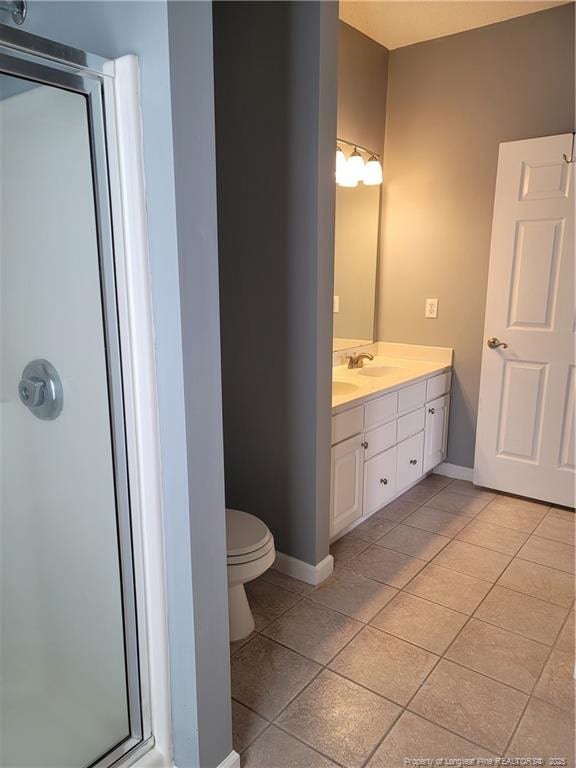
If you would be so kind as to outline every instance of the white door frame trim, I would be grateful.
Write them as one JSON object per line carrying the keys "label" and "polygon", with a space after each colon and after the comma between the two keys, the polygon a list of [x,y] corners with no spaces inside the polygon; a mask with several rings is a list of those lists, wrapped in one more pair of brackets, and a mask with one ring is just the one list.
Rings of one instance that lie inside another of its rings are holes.
{"label": "white door frame trim", "polygon": [[111,197],[113,215],[120,329],[123,351],[123,371],[125,391],[126,433],[134,516],[134,537],[138,536],[141,562],[137,564],[145,582],[139,586],[144,596],[142,604],[146,628],[150,710],[154,747],[141,757],[134,756],[137,766],[172,766],[172,753],[167,623],[166,610],[160,450],[152,304],[148,247],[138,58],[132,54],[106,63],[107,74],[113,75],[104,82]]}

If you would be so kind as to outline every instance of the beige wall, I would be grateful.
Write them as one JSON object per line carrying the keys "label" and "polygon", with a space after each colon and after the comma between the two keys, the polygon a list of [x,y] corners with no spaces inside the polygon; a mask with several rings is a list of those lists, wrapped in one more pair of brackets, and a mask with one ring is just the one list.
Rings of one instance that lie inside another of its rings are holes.
{"label": "beige wall", "polygon": [[[390,52],[386,126],[378,321],[378,339],[399,342],[450,346],[455,348],[455,370],[448,451],[449,462],[471,467],[473,461],[492,212],[499,142],[567,132],[574,130],[574,5],[564,6],[476,30],[399,49]],[[439,297],[438,320],[424,319],[425,297]]]}

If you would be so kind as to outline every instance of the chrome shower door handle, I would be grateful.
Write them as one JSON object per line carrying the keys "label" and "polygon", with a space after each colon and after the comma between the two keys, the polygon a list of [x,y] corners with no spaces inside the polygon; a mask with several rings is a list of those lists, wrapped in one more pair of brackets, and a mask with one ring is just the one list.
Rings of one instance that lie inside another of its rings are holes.
{"label": "chrome shower door handle", "polygon": [[501,341],[495,337],[493,337],[487,340],[487,346],[491,349],[498,349],[496,348],[501,347],[504,349],[508,348],[508,344],[504,342]]}
{"label": "chrome shower door handle", "polygon": [[31,362],[25,368],[18,386],[18,392],[20,400],[30,411],[33,415],[42,420],[53,420],[59,416],[63,407],[63,391],[61,379],[55,368],[46,360],[39,359]]}

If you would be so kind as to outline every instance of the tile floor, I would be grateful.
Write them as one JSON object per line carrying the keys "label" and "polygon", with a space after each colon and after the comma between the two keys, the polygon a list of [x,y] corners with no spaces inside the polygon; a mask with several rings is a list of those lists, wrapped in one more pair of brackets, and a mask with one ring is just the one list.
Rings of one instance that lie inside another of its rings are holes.
{"label": "tile floor", "polygon": [[574,766],[574,513],[474,488],[471,484],[432,475],[331,546],[336,571],[317,589],[272,571],[246,586],[256,622],[256,633],[231,647],[234,742],[244,768],[410,768],[409,759],[518,757],[565,758],[567,766]]}

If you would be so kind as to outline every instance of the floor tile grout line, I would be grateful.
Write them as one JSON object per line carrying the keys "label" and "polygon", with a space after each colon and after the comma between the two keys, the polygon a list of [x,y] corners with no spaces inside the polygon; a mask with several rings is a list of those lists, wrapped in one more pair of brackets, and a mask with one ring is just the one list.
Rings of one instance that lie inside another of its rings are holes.
{"label": "floor tile grout line", "polygon": [[[455,731],[444,724],[441,724],[432,720],[424,714],[409,709],[410,701],[405,705],[401,707],[401,712],[381,739],[367,760],[364,764],[364,767],[378,750],[395,725],[397,724],[404,714],[408,713],[420,718],[433,725],[467,742],[472,745],[489,752],[494,752],[493,750]],[[438,664],[428,673],[431,674]]]}
{"label": "floor tile grout line", "polygon": [[[455,664],[467,670],[468,668],[454,662],[446,657],[447,653],[471,621],[475,613],[495,587],[494,584],[491,589],[485,595],[477,606],[473,613],[469,615],[468,619],[454,637],[447,647],[435,666],[426,677],[418,689],[411,698],[406,706],[407,710],[413,702],[415,698],[422,689],[442,660],[445,660]],[[494,682],[494,680],[486,675],[481,675],[490,681]],[[478,674],[483,674],[474,670],[470,670]],[[492,749],[485,746],[489,751],[493,751]]]}
{"label": "floor tile grout line", "polygon": [[534,697],[534,693],[541,679],[557,641],[570,615],[570,611],[565,619],[556,634],[555,640],[551,646],[538,675],[532,687],[531,691],[519,717],[511,735],[506,745],[503,755],[506,755],[511,745],[523,719],[527,709],[530,703]]}
{"label": "floor tile grout line", "polygon": [[327,755],[284,728],[273,721],[268,721],[256,712],[248,707],[246,708],[266,721],[266,726],[254,739],[241,750],[239,754],[242,755],[263,736],[268,731],[272,728],[275,728],[310,749],[317,754],[328,759],[333,763],[341,768],[347,768],[342,763]]}
{"label": "floor tile grout line", "polygon": [[332,756],[330,756],[316,747],[305,741],[305,740],[288,730],[283,726],[274,722],[271,725],[310,749],[317,754],[327,759],[340,768],[349,768],[349,767],[337,760]]}
{"label": "floor tile grout line", "polygon": [[[327,662],[321,662],[306,655],[301,651],[299,651],[292,647],[287,645],[280,640],[262,634],[262,636],[286,648],[323,667],[328,669],[328,665],[363,631],[369,625],[363,622],[357,622],[362,625],[354,632],[353,636],[348,639],[342,647],[333,654]],[[352,620],[357,621],[351,617],[347,616],[344,614],[338,614]],[[329,610],[333,610],[316,603],[311,603],[314,605],[319,605]]]}
{"label": "floor tile grout line", "polygon": [[[426,563],[426,565],[432,564],[450,571],[472,577],[484,582],[493,583],[492,580],[484,578],[456,570],[447,566],[439,565],[434,562],[436,558],[440,555],[449,544],[454,541],[463,541],[457,538],[457,534],[450,537],[445,534],[439,534],[435,532],[427,531],[428,532],[449,539],[447,543],[429,560],[425,560],[421,557],[406,553],[399,550],[395,550],[385,546],[380,543],[381,539],[372,542],[371,546],[376,546],[383,549],[401,554]],[[517,556],[517,554],[504,553],[482,545],[464,541],[463,543],[468,544],[479,549],[483,549],[489,552],[495,552],[511,559],[509,561],[497,577],[499,579],[512,562]],[[368,576],[364,578],[370,578],[374,581],[388,585],[398,589],[403,589],[405,585],[403,587],[399,587],[388,582],[383,582]],[[344,561],[350,563],[365,552],[367,548]],[[416,574],[408,580],[411,581],[419,575]],[[343,562],[340,567],[346,567]],[[395,529],[392,529],[386,533],[390,533]],[[388,534],[384,533],[382,538]],[[354,569],[348,567],[349,571]]]}
{"label": "floor tile grout line", "polygon": [[[527,559],[526,557],[522,557],[520,553],[516,554],[516,558],[525,562],[551,568],[551,566],[547,565],[543,563]],[[554,570],[561,571],[559,572],[570,574],[568,575],[575,576],[574,572],[561,569],[557,568],[552,568]]]}
{"label": "floor tile grout line", "polygon": [[[506,572],[507,568],[500,576],[498,580],[495,582],[494,586],[498,586],[509,591],[539,600],[544,603],[554,606],[562,608],[566,608],[566,606],[562,604],[553,602],[545,598],[534,595],[530,593],[524,592],[519,589],[500,583],[500,580]],[[573,598],[570,604],[571,606],[574,602]],[[513,560],[510,564],[512,564]]]}
{"label": "floor tile grout line", "polygon": [[[378,693],[359,682],[329,668],[328,664],[344,651],[347,646],[353,641],[362,630],[361,628],[340,650],[328,663],[323,666],[306,685],[293,697],[285,705],[276,716],[272,722],[276,724],[278,719],[287,708],[315,681],[322,671],[326,670],[349,681],[375,695],[393,704],[401,709],[401,711],[396,718],[380,741],[373,753],[366,759],[368,761],[382,742],[393,726],[398,720],[404,710],[413,711],[408,709],[415,697],[422,688],[442,660],[444,659],[462,668],[475,673],[483,677],[491,682],[499,683],[526,696],[528,701],[530,696],[525,692],[515,688],[506,683],[504,683],[475,670],[470,669],[464,665],[458,663],[446,658],[446,654],[450,648],[468,624],[473,617],[473,615],[469,615],[468,619],[447,647],[442,655],[434,654],[437,658],[436,662],[427,674],[415,692],[410,698],[406,704],[402,705],[396,702],[380,693]],[[490,590],[480,602],[475,610],[477,610],[491,592],[495,585],[495,583]],[[485,745],[475,744],[482,748],[492,752],[492,748]],[[468,741],[472,742],[472,740],[460,734],[456,734]],[[441,727],[446,727],[437,723],[435,723]],[[416,648],[415,644],[408,643]],[[372,627],[375,629],[380,629],[376,627]],[[413,713],[419,715],[419,713],[415,712]],[[303,656],[309,660],[307,656]],[[452,730],[446,728],[444,730]],[[386,634],[391,634],[389,633],[383,632]],[[302,656],[304,654],[298,654]]]}
{"label": "floor tile grout line", "polygon": [[[539,674],[538,681],[542,674],[546,664],[553,650],[556,649],[560,635],[570,618],[571,608],[554,603],[532,595],[528,595],[520,591],[503,587],[498,582],[504,573],[514,561],[517,557],[517,553],[510,556],[510,561],[495,582],[488,582],[492,585],[487,593],[471,614],[467,614],[461,611],[426,598],[421,597],[417,595],[415,596],[406,590],[409,585],[419,574],[417,574],[406,583],[403,587],[399,588],[366,576],[362,577],[377,584],[390,587],[397,590],[396,594],[383,606],[379,609],[367,620],[359,619],[355,616],[339,611],[331,606],[325,606],[309,598],[318,587],[303,593],[290,590],[278,585],[274,585],[298,597],[295,603],[282,611],[268,623],[255,632],[256,637],[259,633],[262,637],[266,637],[270,642],[275,642],[283,647],[283,643],[261,634],[261,632],[269,627],[293,609],[297,607],[303,601],[307,600],[313,604],[320,605],[341,615],[351,619],[357,622],[361,625],[349,640],[324,664],[318,662],[288,646],[284,646],[293,652],[314,663],[318,664],[320,668],[310,681],[293,697],[285,705],[273,721],[267,721],[266,718],[262,718],[269,724],[264,731],[257,738],[264,734],[271,724],[276,724],[276,721],[291,703],[299,696],[314,682],[324,669],[328,669],[332,673],[347,679],[346,676],[334,671],[330,669],[329,665],[341,654],[350,643],[354,641],[363,630],[368,626],[383,633],[393,637],[414,647],[437,656],[437,661],[426,676],[423,682],[405,706],[401,705],[361,684],[354,680],[350,681],[359,686],[387,701],[399,708],[399,713],[382,737],[372,752],[365,760],[364,765],[368,762],[384,740],[390,731],[398,721],[404,711],[413,711],[408,709],[412,701],[432,673],[443,658],[445,658],[451,647],[468,625],[472,618],[476,618],[475,614],[483,603],[493,591],[496,586],[500,586],[505,589],[537,599],[549,604],[554,605],[565,610],[566,614],[561,626],[557,632],[553,645],[549,646],[525,635],[494,625],[490,621],[484,622],[505,631],[508,631],[517,636],[520,636],[538,643],[549,648],[547,656]],[[442,654],[437,653],[396,635],[392,632],[372,624],[371,623],[379,613],[387,607],[402,592],[412,597],[424,600],[429,603],[455,612],[466,617],[465,622],[461,628],[456,634],[452,640],[444,650]],[[354,556],[340,563],[341,566],[353,559],[371,546],[376,545],[383,549],[386,549],[390,551],[399,552],[398,550],[394,550],[388,547],[384,547],[378,543],[381,539],[396,528],[399,524],[410,525],[404,521],[418,510],[427,505],[428,502],[437,495],[450,488],[453,482],[452,480],[436,491],[431,497],[421,503],[405,517],[400,520],[388,521],[393,524],[391,529],[375,540],[369,541],[362,539],[360,534],[358,537],[362,542],[366,543],[366,546]],[[529,701],[533,696],[510,685],[475,670],[467,667],[463,664],[447,659],[447,660],[484,677],[492,682],[496,682],[507,686],[507,687],[524,694],[528,698],[526,706],[528,706]],[[439,534],[437,531],[429,531],[429,533],[444,536],[447,540],[445,546],[448,546],[449,542],[455,540],[461,540],[456,538],[461,531],[471,523],[475,518],[485,507],[483,507],[474,517],[470,518],[470,521],[458,532],[449,536],[444,533]],[[464,739],[473,745],[475,742],[455,732],[448,728],[433,721],[428,721]],[[496,552],[499,550],[493,550],[489,547],[484,547],[483,545],[473,544],[474,546]],[[324,754],[311,745],[309,745],[302,741],[302,743],[307,745],[311,749],[319,754]],[[430,561],[422,561],[428,564],[433,562],[435,558],[445,548],[443,547]],[[231,655],[234,655],[246,645],[251,642],[252,638]],[[454,513],[446,510],[436,510],[450,514],[458,515],[458,512]],[[516,731],[524,713],[522,713],[516,725],[515,730]],[[419,713],[413,713],[426,720],[429,719]],[[400,552],[408,557],[415,557],[407,553]],[[483,749],[490,749],[485,746],[476,744]],[[449,568],[444,568],[455,573],[460,573]],[[536,688],[537,680],[532,687],[532,691]],[[544,567],[551,567],[540,563],[535,563]],[[545,517],[550,513],[551,509],[550,507]],[[558,569],[551,569],[563,573],[567,571],[558,571]],[[325,754],[328,759],[332,760],[334,759]],[[510,738],[509,743],[513,739],[514,733]],[[527,561],[523,558],[517,558],[527,562],[533,561]],[[353,569],[348,568],[345,570],[350,570],[354,573]],[[553,539],[546,539],[550,541],[557,541]],[[500,526],[503,528],[507,528],[507,526]],[[486,582],[486,580],[481,579],[479,580]],[[485,621],[484,619],[476,619],[478,620]],[[413,559],[423,559],[417,557]],[[534,534],[528,534],[529,537]],[[555,542],[559,544],[564,542]],[[500,553],[505,555],[509,553]],[[417,528],[416,525],[411,527]],[[486,506],[491,502],[487,502]],[[444,566],[436,566],[441,568]],[[293,737],[300,741],[297,737]],[[508,529],[511,530],[518,530],[516,529]],[[259,713],[254,713],[260,716]],[[267,582],[272,584],[274,582]],[[435,509],[433,506],[431,509]]]}
{"label": "floor tile grout line", "polygon": [[[290,699],[273,719],[269,720],[263,715],[237,699],[232,699],[265,721],[268,726],[242,751],[244,751],[259,738],[273,725],[310,748],[338,765],[343,765],[336,760],[286,729],[277,722],[285,711],[319,676],[325,670],[354,684],[372,694],[394,705],[400,710],[374,749],[362,765],[366,765],[403,714],[409,712],[445,730],[474,745],[490,752],[494,752],[493,748],[485,744],[480,743],[452,729],[443,723],[435,722],[416,710],[410,709],[412,702],[442,660],[446,660],[466,670],[471,671],[492,682],[496,682],[524,695],[527,699],[513,731],[507,743],[506,750],[496,754],[505,755],[531,699],[535,698],[563,711],[561,707],[538,697],[533,694],[551,654],[556,646],[550,648],[536,681],[532,687],[532,692],[528,693],[509,684],[471,668],[461,663],[448,658],[445,655],[469,622],[467,621],[448,646],[442,655],[431,653],[439,657],[415,692],[410,698],[407,703],[403,705],[391,699],[342,673],[331,669],[329,665],[355,638],[363,630],[361,629],[334,655],[330,661],[323,665],[304,687]],[[567,618],[558,632],[558,636],[566,624]],[[391,634],[380,630],[385,634]],[[415,644],[405,641],[411,645]]]}
{"label": "floor tile grout line", "polygon": [[[430,671],[420,685],[419,689],[425,684],[426,680],[438,663],[443,659],[458,666],[473,672],[491,681],[505,686],[530,697],[531,693],[499,679],[468,665],[464,662],[455,660],[446,656],[452,646],[472,620],[487,624],[517,637],[522,637],[543,647],[548,651],[555,649],[543,643],[512,632],[511,631],[477,618],[470,616],[469,619],[456,634],[444,651],[440,654],[418,645],[411,641],[401,638],[394,634],[370,624],[372,628],[389,635],[410,645],[438,657],[438,661]],[[409,701],[416,695],[416,692]],[[545,657],[548,658],[549,652]]]}
{"label": "floor tile grout line", "polygon": [[[324,604],[324,603],[313,601],[316,605],[320,605],[333,611],[340,615],[345,616],[361,623],[366,626],[370,625],[371,621],[375,618],[377,614],[396,598],[397,594],[396,594],[387,601],[382,607],[377,609],[373,616],[368,620],[366,621],[336,608]],[[389,587],[389,585],[381,583],[367,577],[363,577],[383,587]],[[349,572],[355,575],[361,575],[351,571]],[[402,591],[397,588],[393,588],[398,592]]]}
{"label": "floor tile grout line", "polygon": [[[541,597],[538,597],[511,587],[500,584],[499,582],[501,578],[512,563],[517,558],[513,557],[496,579],[496,581],[492,581],[468,574],[461,571],[457,571],[453,568],[430,561],[427,565],[433,565],[438,568],[449,571],[456,574],[467,576],[487,584],[492,584],[492,586],[498,586],[513,592],[524,595],[548,604],[563,608],[564,606]],[[421,574],[424,569],[422,569],[401,588],[395,587],[401,591],[405,590],[411,583],[414,580]],[[450,606],[444,606],[463,614],[464,612]],[[444,605],[428,598],[422,598],[439,605]],[[556,571],[559,573],[568,573],[563,571]],[[377,582],[381,584],[386,582]],[[558,569],[550,569],[554,571]],[[522,562],[528,562],[527,560]],[[415,595],[419,597],[421,595]]]}

